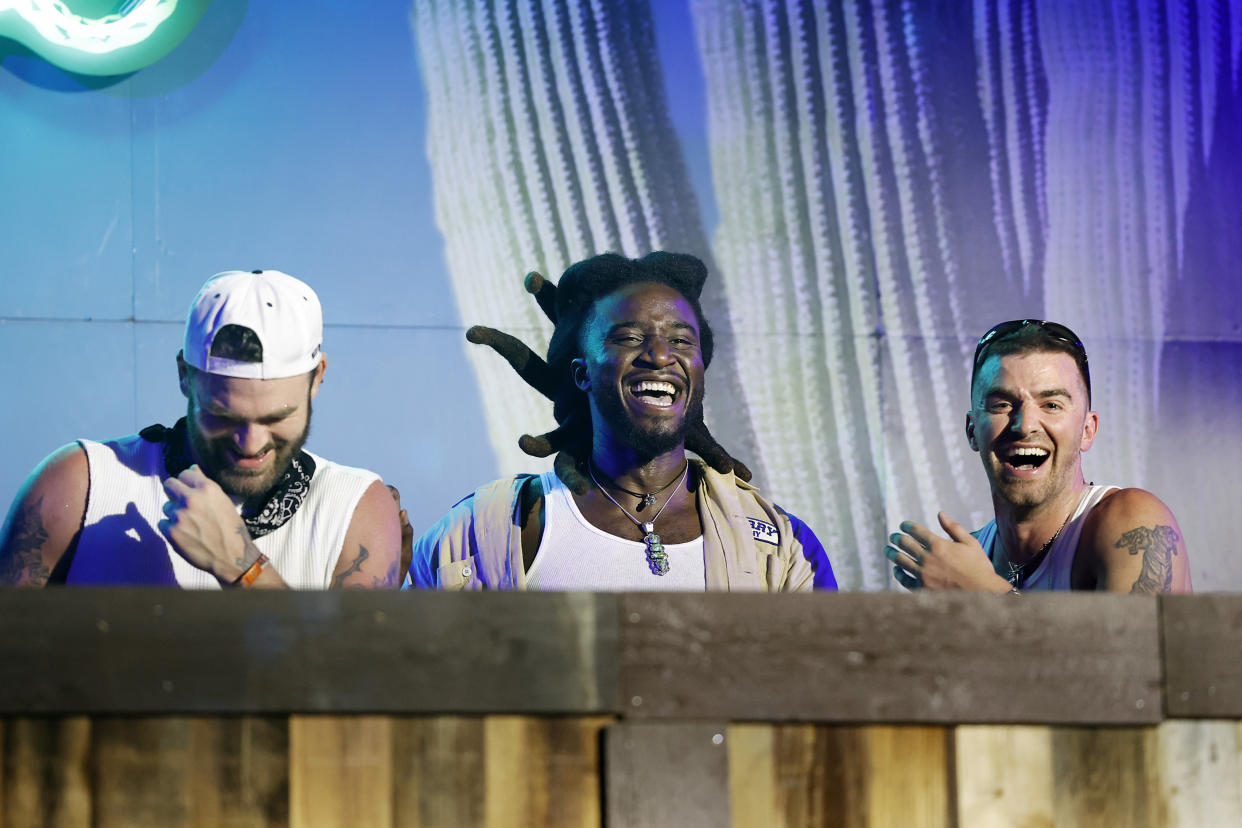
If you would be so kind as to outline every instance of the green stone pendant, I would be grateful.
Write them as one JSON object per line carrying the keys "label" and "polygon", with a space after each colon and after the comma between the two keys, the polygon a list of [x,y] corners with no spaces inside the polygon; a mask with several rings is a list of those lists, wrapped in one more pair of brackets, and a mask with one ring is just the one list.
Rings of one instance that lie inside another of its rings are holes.
{"label": "green stone pendant", "polygon": [[661,576],[665,575],[669,570],[668,559],[663,547],[660,536],[654,533],[654,523],[647,522],[640,525],[645,533],[644,542],[646,546],[646,558],[652,573]]}

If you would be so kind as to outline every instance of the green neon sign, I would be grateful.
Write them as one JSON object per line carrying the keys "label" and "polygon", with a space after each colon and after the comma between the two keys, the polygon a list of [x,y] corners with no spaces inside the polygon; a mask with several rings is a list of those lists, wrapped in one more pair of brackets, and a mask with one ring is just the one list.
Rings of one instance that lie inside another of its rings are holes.
{"label": "green neon sign", "polygon": [[0,0],[0,37],[9,38],[25,46],[52,64],[74,73],[101,76],[128,74],[150,65],[167,54],[183,40],[198,21],[210,0],[125,0],[118,4],[117,0]]}

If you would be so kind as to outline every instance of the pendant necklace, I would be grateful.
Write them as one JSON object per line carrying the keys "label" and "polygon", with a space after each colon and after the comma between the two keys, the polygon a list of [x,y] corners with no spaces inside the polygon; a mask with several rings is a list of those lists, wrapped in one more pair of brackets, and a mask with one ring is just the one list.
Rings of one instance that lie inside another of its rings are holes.
{"label": "pendant necklace", "polygon": [[[654,524],[672,499],[671,495],[649,521],[642,521],[627,510],[608,492],[595,476],[593,470],[594,464],[593,460],[588,459],[588,473],[601,492],[624,514],[639,527],[644,534],[646,560],[653,574],[663,577],[669,570],[668,559],[660,538],[654,531]],[[621,491],[643,499],[641,505],[650,505],[656,502],[656,495],[685,479],[689,468],[688,459],[681,474],[671,482],[650,494],[635,493],[618,486]]]}
{"label": "pendant necklace", "polygon": [[1040,549],[1037,553],[1025,562],[1015,563],[1011,560],[1006,561],[1009,571],[1007,578],[1010,584],[1016,587],[1022,587],[1027,575],[1028,566],[1032,572],[1037,569],[1052,545],[1066,525],[1076,510],[1076,506],[1070,510],[1063,522],[1052,536]]}

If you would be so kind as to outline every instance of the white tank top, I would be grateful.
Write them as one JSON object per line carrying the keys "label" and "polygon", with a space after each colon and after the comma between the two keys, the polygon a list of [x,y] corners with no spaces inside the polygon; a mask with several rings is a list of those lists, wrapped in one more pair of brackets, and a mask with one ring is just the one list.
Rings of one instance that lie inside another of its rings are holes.
{"label": "white tank top", "polygon": [[[1021,588],[1025,590],[1070,590],[1072,569],[1075,555],[1087,515],[1109,492],[1120,487],[1110,485],[1090,485],[1081,494],[1076,508],[1057,536],[1041,563],[1026,579]],[[995,519],[979,530],[976,536],[989,558],[994,560],[994,550],[997,533]]]}
{"label": "white tank top", "polygon": [[653,574],[647,562],[645,544],[612,535],[592,525],[583,517],[570,492],[552,471],[541,475],[544,493],[544,527],[540,545],[527,576],[528,589],[550,591],[704,591],[706,587],[702,537],[685,543],[663,545],[668,558],[669,570],[664,576]]}
{"label": "white tank top", "polygon": [[[185,588],[220,589],[216,577],[189,564],[170,544],[158,528],[167,498],[162,485],[166,476],[161,444],[134,435],[102,443],[80,439],[89,461],[90,486],[83,529],[66,581],[72,584],[115,584],[180,586]],[[285,524],[253,542],[271,561],[274,568],[293,589],[320,589],[329,587],[353,513],[364,491],[379,477],[370,471],[340,465],[311,454],[316,466],[305,501]]]}

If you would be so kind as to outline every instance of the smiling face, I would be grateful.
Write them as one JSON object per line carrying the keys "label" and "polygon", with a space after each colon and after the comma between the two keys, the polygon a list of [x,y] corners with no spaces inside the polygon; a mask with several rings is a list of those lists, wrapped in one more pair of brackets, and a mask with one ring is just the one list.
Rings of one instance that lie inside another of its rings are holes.
{"label": "smiling face", "polygon": [[281,477],[306,440],[309,432],[311,415],[311,401],[318,391],[323,371],[322,362],[311,378],[303,375],[271,380],[235,378],[182,368],[182,389],[187,398],[187,430],[192,454],[207,476],[215,481],[230,495],[250,499],[265,495]]}
{"label": "smiling face", "polygon": [[1081,454],[1092,446],[1098,423],[1097,415],[1089,409],[1085,384],[1073,358],[1063,352],[1037,351],[989,357],[979,369],[971,410],[967,415],[967,436],[972,448],[979,452],[994,496],[1024,511],[1075,495],[1082,485]]}
{"label": "smiling face", "polygon": [[631,283],[598,300],[581,332],[581,358],[572,362],[574,382],[588,394],[596,437],[605,436],[651,459],[682,447],[688,426],[698,418],[702,406],[704,366],[695,312],[683,296],[670,286],[653,282]]}

